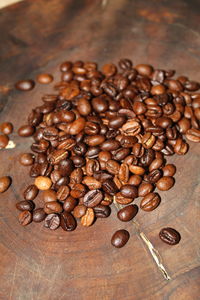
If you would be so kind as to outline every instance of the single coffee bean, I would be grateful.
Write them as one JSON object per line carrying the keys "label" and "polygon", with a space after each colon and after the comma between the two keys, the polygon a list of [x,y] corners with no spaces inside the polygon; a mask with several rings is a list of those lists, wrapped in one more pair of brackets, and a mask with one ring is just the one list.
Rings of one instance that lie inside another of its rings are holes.
{"label": "single coffee bean", "polygon": [[51,185],[52,185],[52,183],[51,179],[45,176],[38,176],[35,180],[35,186],[40,190],[46,190],[50,189]]}
{"label": "single coffee bean", "polygon": [[68,196],[70,192],[70,190],[68,186],[60,186],[57,192],[57,199],[61,201],[64,201]]}
{"label": "single coffee bean", "polygon": [[60,225],[60,216],[56,214],[50,214],[46,216],[44,223],[44,227],[48,228],[52,230],[56,230]]}
{"label": "single coffee bean", "polygon": [[128,185],[129,184],[136,186],[139,186],[142,181],[142,177],[138,175],[134,175],[130,176],[130,177],[128,181]]}
{"label": "single coffee bean", "polygon": [[134,165],[130,165],[129,168],[130,172],[135,174],[136,175],[143,175],[145,173],[145,169],[142,167]]}
{"label": "single coffee bean", "polygon": [[163,174],[163,176],[174,176],[174,175],[176,172],[176,166],[172,164],[168,164],[166,165],[162,168]]}
{"label": "single coffee bean", "polygon": [[8,189],[11,184],[11,178],[8,176],[2,176],[4,177],[0,177],[0,193],[3,193],[4,192]]}
{"label": "single coffee bean", "polygon": [[31,199],[31,201],[35,199],[37,196],[39,191],[37,187],[34,185],[29,185],[26,189],[23,194],[25,200],[30,201]]}
{"label": "single coffee bean", "polygon": [[24,200],[26,201],[21,201],[16,203],[16,208],[21,211],[26,211],[24,210],[31,211],[33,210],[35,206],[33,202],[32,201],[28,201]]}
{"label": "single coffee bean", "polygon": [[93,177],[89,176],[85,176],[82,182],[86,185],[87,185],[87,187],[91,190],[93,190],[100,189],[102,185],[100,181],[99,181]]}
{"label": "single coffee bean", "polygon": [[117,175],[119,172],[120,166],[118,162],[114,160],[108,160],[106,163],[106,169],[108,172],[109,173],[115,175]]}
{"label": "single coffee bean", "polygon": [[63,208],[65,211],[70,212],[74,209],[77,204],[77,200],[71,196],[68,196],[65,200],[63,204]]}
{"label": "single coffee bean", "polygon": [[34,222],[38,223],[43,221],[45,219],[46,215],[46,213],[45,213],[43,208],[38,208],[34,210],[33,213],[32,218],[33,222]]}
{"label": "single coffee bean", "polygon": [[28,166],[33,165],[35,157],[32,153],[24,153],[22,154],[21,154],[19,159],[20,163],[24,166]]}
{"label": "single coffee bean", "polygon": [[140,204],[140,208],[145,211],[151,211],[158,207],[159,203],[160,204],[161,199],[159,195],[160,194],[154,193],[148,193],[150,194],[146,194],[144,198],[142,199]]}
{"label": "single coffee bean", "polygon": [[42,194],[43,199],[45,203],[48,202],[52,202],[57,200],[57,195],[55,191],[51,189],[47,190],[44,190]]}
{"label": "single coffee bean", "polygon": [[37,77],[37,81],[41,84],[48,84],[52,82],[53,80],[53,76],[50,74],[39,74]]}
{"label": "single coffee bean", "polygon": [[152,192],[154,188],[154,187],[151,183],[147,183],[143,182],[145,183],[141,183],[138,188],[138,195],[139,197],[143,197]]}
{"label": "single coffee bean", "polygon": [[9,140],[8,136],[4,134],[0,134],[0,149],[6,148],[6,147],[8,144]]}
{"label": "single coffee bean", "polygon": [[75,198],[79,198],[84,196],[85,195],[87,190],[85,185],[81,184],[76,184],[71,187],[72,188],[70,192],[70,195]]}
{"label": "single coffee bean", "polygon": [[186,133],[186,137],[189,141],[199,143],[200,141],[200,130],[193,128],[192,129],[188,129]]}
{"label": "single coffee bean", "polygon": [[114,233],[111,239],[111,243],[114,247],[119,248],[123,247],[128,241],[130,237],[130,236],[129,232],[123,229],[121,230],[119,230]]}
{"label": "single coffee bean", "polygon": [[100,204],[98,205],[93,208],[95,213],[95,216],[98,218],[106,218],[110,215],[111,211],[111,208],[109,206],[105,206],[105,205]]}
{"label": "single coffee bean", "polygon": [[15,85],[15,88],[21,91],[29,91],[33,89],[35,85],[35,82],[33,80],[29,79],[27,80],[22,80],[18,81]]}
{"label": "single coffee bean", "polygon": [[170,176],[164,176],[158,180],[156,184],[156,186],[159,190],[164,191],[166,191],[173,187],[173,186],[175,182],[174,178]]}
{"label": "single coffee bean", "polygon": [[166,228],[161,229],[160,233],[159,234],[160,239],[164,242],[170,245],[175,245],[179,243],[181,238],[180,233],[175,230],[175,229],[168,227]]}
{"label": "single coffee bean", "polygon": [[18,218],[20,225],[25,226],[31,223],[32,221],[32,215],[30,211],[24,210],[26,211],[22,211],[19,215]]}
{"label": "single coffee bean", "polygon": [[46,202],[44,206],[44,210],[46,214],[58,213],[62,212],[63,209],[61,204],[59,202],[55,201],[50,201],[52,202]]}
{"label": "single coffee bean", "polygon": [[82,216],[81,219],[81,224],[86,227],[91,226],[94,221],[95,215],[93,208],[87,208],[85,213],[86,214]]}
{"label": "single coffee bean", "polygon": [[85,194],[84,199],[83,197],[83,202],[86,207],[94,207],[98,205],[102,200],[103,199],[103,195],[101,191],[97,189],[93,190],[92,190]]}
{"label": "single coffee bean", "polygon": [[128,183],[129,177],[129,166],[127,164],[123,163],[122,163],[119,170],[118,176],[120,181],[124,183]]}
{"label": "single coffee bean", "polygon": [[153,67],[149,65],[145,64],[138,64],[140,65],[136,65],[135,68],[140,75],[150,77],[153,72]]}
{"label": "single coffee bean", "polygon": [[67,231],[71,231],[75,230],[75,229],[77,225],[76,220],[72,214],[68,212],[65,211],[60,215],[61,219],[60,224],[63,230]]}
{"label": "single coffee bean", "polygon": [[29,125],[25,125],[21,126],[18,130],[18,135],[22,137],[28,137],[32,136],[35,130],[33,126]]}
{"label": "single coffee bean", "polygon": [[107,179],[103,182],[102,187],[104,191],[105,192],[110,195],[114,195],[118,190],[117,186],[116,185],[112,179]]}
{"label": "single coffee bean", "polygon": [[132,205],[129,205],[123,208],[118,211],[117,216],[121,221],[126,222],[132,220],[136,215],[138,211],[138,206],[134,204],[135,205],[130,204]]}
{"label": "single coffee bean", "polygon": [[76,206],[73,211],[73,214],[75,218],[80,218],[85,215],[87,208],[85,205],[81,204],[80,204]]}
{"label": "single coffee bean", "polygon": [[156,159],[155,158],[149,166],[149,170],[150,172],[157,169],[161,168],[161,167],[163,164],[163,159],[157,158]]}
{"label": "single coffee bean", "polygon": [[115,194],[114,198],[116,202],[123,205],[130,204],[132,202],[133,202],[134,199],[132,198],[124,197],[121,192],[119,192]]}
{"label": "single coffee bean", "polygon": [[130,184],[125,184],[127,185],[123,185],[120,190],[120,191],[122,195],[123,196],[129,198],[136,198],[138,196],[138,192],[136,187],[135,186]]}
{"label": "single coffee bean", "polygon": [[13,129],[13,124],[9,122],[3,122],[5,123],[1,123],[0,126],[0,130],[3,134],[8,135],[12,133]]}

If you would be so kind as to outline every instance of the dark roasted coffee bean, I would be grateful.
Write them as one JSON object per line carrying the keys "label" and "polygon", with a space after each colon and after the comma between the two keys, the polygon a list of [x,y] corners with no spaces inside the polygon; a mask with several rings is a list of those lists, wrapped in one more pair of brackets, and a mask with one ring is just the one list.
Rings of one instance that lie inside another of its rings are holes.
{"label": "dark roasted coffee bean", "polygon": [[103,182],[102,187],[104,191],[105,192],[110,195],[114,195],[118,190],[117,186],[116,185],[112,179],[107,179]]}
{"label": "dark roasted coffee bean", "polygon": [[4,177],[0,177],[0,193],[3,193],[4,192],[8,189],[11,184],[11,178],[8,176],[2,176]]}
{"label": "dark roasted coffee bean", "polygon": [[71,213],[64,211],[66,212],[61,213],[60,218],[61,216],[60,224],[63,230],[67,231],[71,231],[75,230],[75,229],[77,225],[76,221],[74,217]]}
{"label": "dark roasted coffee bean", "polygon": [[60,225],[60,216],[56,214],[50,214],[46,216],[44,223],[44,227],[48,228],[52,230],[56,230]]}
{"label": "dark roasted coffee bean", "polygon": [[180,234],[175,229],[168,227],[166,228],[164,228],[160,231],[159,236],[162,241],[170,245],[175,245],[179,243],[181,238]]}
{"label": "dark roasted coffee bean", "polygon": [[77,168],[73,170],[70,176],[70,183],[73,184],[78,184],[76,183],[80,184],[82,182],[83,176],[83,172],[81,168]]}
{"label": "dark roasted coffee bean", "polygon": [[35,156],[31,153],[24,153],[22,154],[21,154],[19,159],[20,163],[24,166],[28,166],[33,165]]}
{"label": "dark roasted coffee bean", "polygon": [[112,179],[113,177],[114,176],[106,172],[102,171],[98,171],[94,173],[93,176],[93,177],[102,183],[108,179]]}
{"label": "dark roasted coffee bean", "polygon": [[18,135],[22,137],[29,137],[33,135],[34,131],[35,130],[33,126],[29,125],[25,125],[21,126],[18,130]]}
{"label": "dark roasted coffee bean", "polygon": [[129,184],[137,186],[140,185],[141,181],[142,183],[142,177],[138,175],[134,175],[130,176],[130,177],[128,181]]}
{"label": "dark roasted coffee bean", "polygon": [[72,172],[74,169],[74,165],[72,160],[70,159],[63,159],[65,160],[61,160],[59,163],[59,171],[62,176],[69,176]]}
{"label": "dark roasted coffee bean", "polygon": [[136,187],[135,186],[130,184],[125,184],[127,185],[123,185],[120,190],[120,191],[122,195],[123,196],[129,198],[136,198],[138,196],[138,192]]}
{"label": "dark roasted coffee bean", "polygon": [[87,208],[85,205],[81,204],[80,204],[76,206],[73,211],[73,214],[75,218],[80,218],[85,215]]}
{"label": "dark roasted coffee bean", "polygon": [[44,206],[44,210],[46,214],[58,213],[62,212],[63,209],[61,204],[59,202],[55,201],[50,201],[52,202],[46,202]]}
{"label": "dark roasted coffee bean", "polygon": [[76,155],[84,155],[86,153],[87,149],[87,147],[85,143],[81,142],[77,143],[73,148],[73,150]]}
{"label": "dark roasted coffee bean", "polygon": [[28,201],[30,200],[34,200],[38,194],[39,190],[38,189],[35,185],[31,185],[29,186],[28,186],[24,192],[24,199]]}
{"label": "dark roasted coffee bean", "polygon": [[123,247],[128,241],[130,236],[129,232],[123,229],[121,230],[119,230],[114,233],[111,239],[111,243],[114,247],[119,248]]}
{"label": "dark roasted coffee bean", "polygon": [[138,188],[138,195],[139,197],[143,197],[152,192],[154,188],[154,187],[151,183],[147,183],[143,182],[145,183],[141,183]]}
{"label": "dark roasted coffee bean", "polygon": [[78,183],[74,185],[70,188],[72,188],[70,194],[72,197],[77,198],[83,197],[86,193],[86,186],[82,184],[78,184]]}
{"label": "dark roasted coffee bean", "polygon": [[155,193],[150,193],[146,194],[144,198],[141,200],[140,204],[140,208],[145,211],[151,211],[158,207],[158,204],[159,206],[161,200],[159,194]]}
{"label": "dark roasted coffee bean", "polygon": [[16,203],[16,208],[21,211],[26,211],[24,210],[31,211],[33,210],[35,206],[33,202],[32,201],[28,201],[24,200],[26,201],[21,201]]}
{"label": "dark roasted coffee bean", "polygon": [[43,208],[38,208],[33,211],[32,220],[37,223],[41,222],[45,219],[46,215],[46,213],[45,213]]}
{"label": "dark roasted coffee bean", "polygon": [[99,157],[98,156],[99,152],[101,151],[99,147],[97,146],[92,146],[94,147],[89,147],[86,153],[85,152],[85,156],[92,159],[93,158]]}
{"label": "dark roasted coffee bean", "polygon": [[63,201],[68,197],[70,190],[68,186],[63,186],[65,185],[61,186],[60,186],[58,190],[56,195],[58,200]]}
{"label": "dark roasted coffee bean", "polygon": [[119,192],[115,194],[114,198],[117,203],[124,205],[131,204],[129,203],[133,202],[134,199],[133,198],[125,197],[123,196],[121,192]]}
{"label": "dark roasted coffee bean", "polygon": [[101,188],[101,184],[102,186],[101,182],[94,178],[95,177],[89,176],[85,176],[82,182],[91,190],[92,190],[96,189],[94,190]]}
{"label": "dark roasted coffee bean", "polygon": [[121,221],[126,222],[132,220],[136,215],[138,211],[138,209],[137,205],[133,204],[135,205],[130,204],[132,205],[129,205],[123,208],[118,211],[117,216]]}
{"label": "dark roasted coffee bean", "polygon": [[200,143],[200,130],[192,128],[192,129],[187,130],[186,135],[186,137],[189,141],[198,143],[199,141]]}
{"label": "dark roasted coffee bean", "polygon": [[19,215],[18,218],[20,225],[25,226],[31,223],[32,221],[32,213],[30,211],[24,210],[26,211],[22,211]]}
{"label": "dark roasted coffee bean", "polygon": [[97,189],[93,190],[92,190],[85,194],[83,201],[84,205],[87,207],[94,207],[98,205],[101,201],[103,199],[103,195],[101,191]]}
{"label": "dark roasted coffee bean", "polygon": [[162,168],[163,174],[163,176],[174,176],[174,175],[176,172],[176,166],[172,164],[168,164],[166,165]]}
{"label": "dark roasted coffee bean", "polygon": [[57,199],[57,195],[55,191],[51,189],[43,191],[42,195],[44,203],[45,202],[49,202],[56,201]]}
{"label": "dark roasted coffee bean", "polygon": [[1,134],[0,137],[0,149],[6,148],[7,144],[8,146],[9,139],[7,135],[3,134]]}
{"label": "dark roasted coffee bean", "polygon": [[146,177],[147,181],[151,183],[156,183],[162,176],[162,171],[157,169],[158,170],[154,170],[149,173]]}
{"label": "dark roasted coffee bean", "polygon": [[101,149],[104,151],[109,151],[118,150],[116,149],[120,148],[120,144],[117,140],[113,139],[109,139],[105,141],[101,144]]}
{"label": "dark roasted coffee bean", "polygon": [[108,160],[106,163],[106,169],[108,172],[109,173],[113,175],[117,175],[119,173],[120,165],[117,161],[113,160]]}
{"label": "dark roasted coffee bean", "polygon": [[98,218],[106,218],[110,215],[111,211],[111,208],[109,206],[105,206],[105,205],[100,204],[98,205],[93,208],[95,213],[95,216]]}
{"label": "dark roasted coffee bean", "polygon": [[17,89],[21,91],[29,91],[33,89],[35,85],[35,82],[33,80],[29,79],[27,80],[22,80],[18,81],[15,85],[16,89]]}
{"label": "dark roasted coffee bean", "polygon": [[77,204],[77,200],[71,196],[70,196],[66,198],[63,204],[63,209],[68,212],[70,212],[74,209]]}

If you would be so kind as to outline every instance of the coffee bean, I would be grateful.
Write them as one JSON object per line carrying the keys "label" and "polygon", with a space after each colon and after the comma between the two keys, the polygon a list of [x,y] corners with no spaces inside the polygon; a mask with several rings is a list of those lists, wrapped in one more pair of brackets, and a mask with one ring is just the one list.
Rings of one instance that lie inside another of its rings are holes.
{"label": "coffee bean", "polygon": [[117,186],[116,185],[112,179],[107,179],[103,182],[102,187],[104,191],[105,192],[110,195],[114,195],[118,190]]}
{"label": "coffee bean", "polygon": [[81,204],[80,204],[76,206],[73,211],[73,214],[75,218],[80,218],[85,215],[87,208],[85,205]]}
{"label": "coffee bean", "polygon": [[86,212],[84,213],[86,214],[81,217],[81,223],[82,225],[87,227],[92,225],[92,224],[94,221],[95,216],[93,208],[87,208]]}
{"label": "coffee bean", "polygon": [[119,192],[115,194],[114,198],[116,202],[123,205],[130,204],[132,202],[133,202],[134,199],[132,198],[123,196],[121,192]]}
{"label": "coffee bean", "polygon": [[130,176],[130,177],[128,181],[128,185],[129,184],[137,186],[141,184],[140,183],[142,182],[142,177],[138,175],[134,175]]}
{"label": "coffee bean", "polygon": [[77,200],[71,196],[68,196],[65,200],[63,204],[63,208],[65,211],[70,212],[74,209],[77,204]]}
{"label": "coffee bean", "polygon": [[186,133],[186,137],[189,141],[198,143],[199,141],[200,143],[200,130],[194,128],[192,129],[188,129]]}
{"label": "coffee bean", "polygon": [[68,186],[60,186],[57,192],[57,199],[61,201],[63,201],[68,197],[70,190]]}
{"label": "coffee bean", "polygon": [[101,201],[103,199],[103,195],[101,191],[97,189],[93,190],[92,190],[85,194],[84,199],[83,197],[83,202],[86,207],[94,207],[98,205]]}
{"label": "coffee bean", "polygon": [[138,211],[138,209],[137,205],[133,204],[135,205],[130,204],[132,205],[129,205],[123,208],[118,211],[117,216],[121,221],[126,222],[132,220],[136,215]]}
{"label": "coffee bean", "polygon": [[111,211],[111,208],[109,206],[105,206],[105,205],[100,204],[96,206],[93,209],[96,217],[99,218],[106,218],[110,215]]}
{"label": "coffee bean", "polygon": [[147,193],[143,199],[142,199],[140,204],[140,208],[145,211],[151,211],[155,209],[159,205],[161,200],[159,194],[155,193],[148,193],[148,195]]}
{"label": "coffee bean", "polygon": [[8,135],[12,133],[13,129],[13,124],[9,122],[3,122],[5,123],[1,123],[0,126],[0,130],[3,134]]}
{"label": "coffee bean", "polygon": [[68,212],[64,211],[66,212],[61,213],[60,217],[61,219],[60,224],[63,230],[67,231],[71,231],[75,230],[75,229],[77,225],[76,221],[72,214]]}
{"label": "coffee bean", "polygon": [[130,172],[135,174],[136,175],[143,175],[145,173],[145,169],[139,166],[134,165],[130,165],[129,168]]}
{"label": "coffee bean", "polygon": [[141,183],[138,188],[138,195],[139,197],[143,197],[152,192],[154,188],[154,187],[151,183],[147,183],[143,182],[145,183]]}
{"label": "coffee bean", "polygon": [[151,76],[151,75],[153,72],[153,67],[149,65],[145,64],[138,64],[140,65],[136,65],[135,68],[140,75],[145,76]]}
{"label": "coffee bean", "polygon": [[70,193],[71,196],[75,198],[78,198],[83,197],[86,193],[86,189],[85,185],[81,184],[75,184],[75,186],[74,184]]}
{"label": "coffee bean", "polygon": [[53,76],[50,74],[39,74],[37,77],[37,81],[42,84],[47,84],[52,82],[53,80]]}
{"label": "coffee bean", "polygon": [[162,168],[163,174],[163,176],[174,176],[175,172],[176,174],[176,169],[175,165],[171,164],[166,164],[168,165],[164,165],[166,166]]}
{"label": "coffee bean", "polygon": [[109,173],[115,175],[117,175],[119,172],[120,166],[118,162],[114,160],[108,160],[106,163],[106,169],[108,172]]}
{"label": "coffee bean", "polygon": [[45,219],[44,224],[45,227],[50,229],[52,230],[56,230],[60,225],[60,219],[59,215],[55,214],[51,214],[47,215]]}
{"label": "coffee bean", "polygon": [[150,172],[157,169],[161,168],[163,164],[163,159],[159,158],[156,158],[156,160],[155,158],[149,166],[149,170]]}
{"label": "coffee bean", "polygon": [[32,215],[30,211],[24,210],[26,211],[22,211],[19,215],[18,218],[20,225],[25,226],[31,223],[32,221]]}
{"label": "coffee bean", "polygon": [[159,236],[162,241],[170,245],[175,245],[179,243],[181,238],[180,234],[175,229],[168,227],[166,228],[164,228],[160,231]]}
{"label": "coffee bean", "polygon": [[26,201],[21,201],[16,203],[16,208],[21,211],[26,211],[24,210],[31,211],[33,210],[35,206],[33,202],[32,201],[28,201],[24,200]]}
{"label": "coffee bean", "polygon": [[43,176],[38,176],[35,180],[35,186],[40,190],[46,190],[50,189],[50,188],[52,184],[52,182],[50,178]]}
{"label": "coffee bean", "polygon": [[22,154],[21,154],[19,159],[20,163],[24,166],[28,166],[33,165],[35,156],[31,153],[24,153]]}
{"label": "coffee bean", "polygon": [[61,204],[59,202],[55,201],[50,201],[52,202],[46,202],[44,206],[44,210],[46,214],[58,213],[62,212],[63,209]]}
{"label": "coffee bean", "polygon": [[23,194],[25,200],[30,201],[30,200],[34,200],[37,196],[39,191],[37,187],[34,185],[29,185],[26,189]]}
{"label": "coffee bean", "polygon": [[45,213],[43,208],[38,208],[34,210],[33,213],[32,217],[33,221],[34,222],[38,223],[43,221],[45,219],[46,215],[46,213]]}
{"label": "coffee bean", "polygon": [[123,163],[122,163],[119,169],[119,171],[118,176],[120,181],[124,183],[127,183],[129,179],[129,166],[127,164]]}
{"label": "coffee bean", "polygon": [[83,182],[90,190],[99,189],[100,189],[102,184],[101,183],[101,182],[94,178],[90,176],[85,176],[83,180]]}
{"label": "coffee bean", "polygon": [[4,192],[8,189],[11,184],[11,178],[8,176],[2,176],[4,177],[0,177],[0,193],[3,193]]}
{"label": "coffee bean", "polygon": [[9,140],[8,136],[4,134],[0,134],[0,149],[6,148],[6,147],[8,144]]}
{"label": "coffee bean", "polygon": [[18,130],[18,135],[22,137],[28,137],[32,136],[35,130],[33,126],[29,125],[25,125],[21,126]]}
{"label": "coffee bean", "polygon": [[136,198],[138,196],[138,192],[136,187],[135,186],[130,184],[125,184],[127,185],[122,186],[120,190],[120,191],[122,195],[123,196],[129,198]]}
{"label": "coffee bean", "polygon": [[173,187],[173,186],[175,182],[174,178],[169,176],[164,176],[158,180],[156,184],[156,186],[159,190],[163,191],[166,191]]}
{"label": "coffee bean", "polygon": [[116,150],[120,147],[120,143],[116,140],[112,139],[109,139],[105,141],[101,144],[101,149],[104,151],[112,151]]}
{"label": "coffee bean", "polygon": [[133,136],[135,136],[140,133],[141,129],[141,126],[138,121],[134,119],[132,119],[128,120],[122,127],[121,130],[124,135]]}
{"label": "coffee bean", "polygon": [[15,88],[21,91],[29,91],[33,89],[35,85],[35,82],[33,80],[29,79],[30,80],[21,80],[19,81],[15,84]]}
{"label": "coffee bean", "polygon": [[57,199],[57,195],[55,191],[51,189],[47,189],[49,190],[44,190],[42,195],[43,197],[44,202],[49,202],[56,201]]}
{"label": "coffee bean", "polygon": [[123,247],[128,241],[130,237],[130,235],[128,231],[121,229],[123,230],[119,230],[114,233],[111,239],[111,243],[114,247],[119,248]]}

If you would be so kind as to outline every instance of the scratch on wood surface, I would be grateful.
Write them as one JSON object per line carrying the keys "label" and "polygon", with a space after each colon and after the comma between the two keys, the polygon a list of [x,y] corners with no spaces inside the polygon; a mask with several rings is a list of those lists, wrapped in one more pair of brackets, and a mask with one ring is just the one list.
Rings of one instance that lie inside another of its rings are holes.
{"label": "scratch on wood surface", "polygon": [[15,265],[12,278],[11,283],[11,287],[10,291],[9,300],[13,299],[12,298],[14,287],[16,275],[17,267],[18,263],[18,259],[16,257]]}

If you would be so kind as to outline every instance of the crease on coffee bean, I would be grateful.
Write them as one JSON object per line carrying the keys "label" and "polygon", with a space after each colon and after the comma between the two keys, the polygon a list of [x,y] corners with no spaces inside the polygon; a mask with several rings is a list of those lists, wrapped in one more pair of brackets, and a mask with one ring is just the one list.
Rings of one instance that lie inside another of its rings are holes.
{"label": "crease on coffee bean", "polygon": [[[162,274],[165,279],[167,280],[171,280],[171,278],[168,273],[164,265],[163,264],[161,256],[158,251],[144,233],[145,232],[142,232],[140,228],[140,224],[137,222],[132,220],[132,225],[133,223],[135,230],[136,228],[136,232],[140,237],[145,244],[149,251],[157,266],[159,270]],[[117,210],[119,210],[124,207],[115,201],[115,197],[114,195],[114,200],[113,202]]]}

